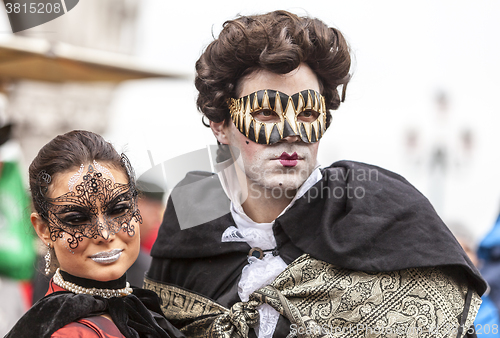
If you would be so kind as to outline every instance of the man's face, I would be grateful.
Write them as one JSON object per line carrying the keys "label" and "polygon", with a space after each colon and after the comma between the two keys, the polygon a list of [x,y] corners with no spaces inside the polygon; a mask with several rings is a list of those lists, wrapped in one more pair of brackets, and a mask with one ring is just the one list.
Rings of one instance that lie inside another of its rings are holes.
{"label": "man's face", "polygon": [[[301,186],[317,165],[317,151],[319,142],[309,143],[303,142],[299,136],[288,136],[273,144],[269,145],[256,143],[248,138],[237,129],[234,123],[230,121],[227,126],[222,126],[223,134],[215,134],[220,142],[239,149],[243,167],[249,186],[249,194],[263,189],[286,191],[289,198],[293,197],[295,191]],[[241,80],[240,86],[239,97],[245,96],[260,90],[267,89],[275,90],[290,96],[304,90],[310,89],[320,92],[319,82],[313,71],[305,64],[301,64],[298,68],[287,74],[282,75],[263,70],[252,73]],[[269,119],[269,112],[264,111],[255,113],[254,117],[262,120]]]}

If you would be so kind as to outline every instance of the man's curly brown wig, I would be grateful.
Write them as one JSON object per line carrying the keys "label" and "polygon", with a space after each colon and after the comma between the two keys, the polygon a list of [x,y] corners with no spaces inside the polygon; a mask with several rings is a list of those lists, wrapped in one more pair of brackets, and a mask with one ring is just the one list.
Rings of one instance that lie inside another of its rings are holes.
{"label": "man's curly brown wig", "polygon": [[[263,15],[245,16],[225,22],[219,37],[210,43],[196,64],[196,72],[195,85],[199,92],[197,103],[198,109],[210,120],[214,122],[230,121],[227,99],[239,97],[237,91],[239,82],[243,77],[257,70],[265,70],[278,74],[286,74],[298,67],[300,63],[306,63],[318,77],[321,91],[325,98],[327,111],[338,109],[341,101],[337,87],[343,84],[343,97],[350,77],[349,73],[351,62],[350,50],[341,32],[327,26],[321,21],[315,18],[303,17],[284,11],[275,11]],[[330,123],[331,116],[328,112],[327,127]]]}

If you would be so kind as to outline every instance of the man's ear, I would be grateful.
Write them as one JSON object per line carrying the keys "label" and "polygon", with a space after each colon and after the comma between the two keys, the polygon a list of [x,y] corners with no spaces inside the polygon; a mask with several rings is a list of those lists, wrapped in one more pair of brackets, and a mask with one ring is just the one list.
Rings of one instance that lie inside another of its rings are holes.
{"label": "man's ear", "polygon": [[37,213],[32,213],[30,217],[31,222],[36,232],[39,237],[44,243],[46,245],[51,242],[50,236],[50,232],[47,221]]}
{"label": "man's ear", "polygon": [[229,144],[229,141],[227,133],[228,133],[228,127],[224,125],[224,121],[216,123],[217,122],[210,121],[210,127],[218,141],[222,144]]}

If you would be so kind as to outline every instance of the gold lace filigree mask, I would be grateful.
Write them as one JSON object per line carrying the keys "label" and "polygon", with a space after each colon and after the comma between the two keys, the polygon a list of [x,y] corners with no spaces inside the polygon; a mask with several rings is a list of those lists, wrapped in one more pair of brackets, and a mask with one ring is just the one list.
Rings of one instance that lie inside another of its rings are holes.
{"label": "gold lace filigree mask", "polygon": [[324,97],[316,91],[311,89],[304,90],[290,96],[275,90],[266,89],[258,91],[238,99],[230,98],[229,103],[229,108],[232,121],[240,132],[253,141],[260,144],[273,144],[288,136],[299,136],[304,143],[316,143],[323,135],[326,130],[326,107]]}

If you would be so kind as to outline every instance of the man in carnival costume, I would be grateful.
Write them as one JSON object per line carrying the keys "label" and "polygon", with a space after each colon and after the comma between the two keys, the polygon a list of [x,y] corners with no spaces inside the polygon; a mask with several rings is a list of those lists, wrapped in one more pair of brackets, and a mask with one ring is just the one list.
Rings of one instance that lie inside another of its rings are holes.
{"label": "man in carnival costume", "polygon": [[197,103],[219,143],[217,173],[192,172],[172,191],[158,238],[152,249],[153,260],[145,280],[145,287],[156,291],[161,298],[163,311],[171,321],[189,337],[285,337],[348,336],[365,337],[379,335],[461,337],[469,333],[486,285],[455,239],[424,196],[399,175],[378,167],[350,161],[341,161],[321,170],[316,162],[319,142],[331,123],[330,110],[336,110],[344,98],[351,62],[349,47],[339,31],[314,18],[300,17],[283,10],[262,15],[244,16],[225,23],[220,36],[208,46],[196,64],[196,86],[199,92]]}

